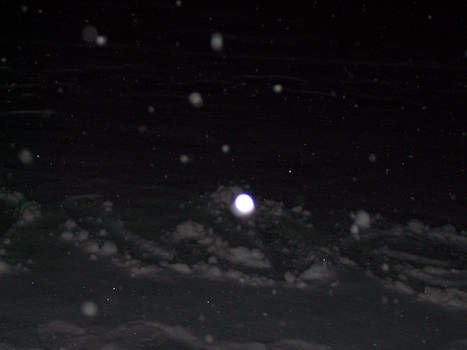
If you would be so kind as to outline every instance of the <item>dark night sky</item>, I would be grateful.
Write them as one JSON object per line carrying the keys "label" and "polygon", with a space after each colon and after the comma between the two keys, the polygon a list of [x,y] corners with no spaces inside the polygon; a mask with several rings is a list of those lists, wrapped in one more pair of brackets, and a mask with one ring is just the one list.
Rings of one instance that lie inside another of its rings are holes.
{"label": "dark night sky", "polygon": [[[176,1],[69,1],[51,6],[48,2],[25,4],[10,0],[0,0],[4,26],[0,38],[12,69],[4,74],[9,83],[19,84],[18,95],[9,94],[7,109],[53,109],[56,119],[4,120],[6,134],[14,143],[27,138],[20,128],[52,130],[45,124],[62,123],[56,138],[65,138],[77,147],[77,154],[115,154],[114,148],[120,148],[119,159],[146,160],[156,153],[163,158],[163,172],[171,163],[178,172],[180,152],[191,152],[200,161],[192,164],[203,174],[214,164],[219,179],[235,176],[251,179],[263,176],[269,181],[275,176],[290,185],[291,168],[294,181],[307,183],[310,173],[325,181],[332,171],[346,187],[354,174],[365,172],[370,152],[389,158],[377,164],[379,177],[405,190],[423,181],[440,188],[451,182],[461,184],[464,176],[465,148],[466,21],[460,4],[438,2],[433,8],[426,2],[388,2],[312,1],[275,4],[271,2],[224,2],[182,1],[179,7]],[[101,47],[83,42],[82,30],[91,25],[108,38],[107,46]],[[186,98],[193,90],[202,92],[205,104],[200,110],[191,107]],[[224,45],[223,52],[212,52],[210,38],[213,32],[223,33]],[[223,143],[228,143],[238,152],[232,161],[215,153]],[[144,138],[132,134],[142,124],[153,134]],[[280,97],[272,92],[272,86],[279,81],[285,86]],[[410,170],[401,158],[417,155]],[[401,177],[385,177],[385,168],[390,168]],[[147,114],[148,105],[155,105],[156,115]],[[34,97],[28,99],[21,98],[23,90]],[[384,184],[374,183],[379,190],[386,188]],[[251,175],[252,166],[257,168],[258,174]],[[58,86],[65,92],[57,95]]]}
{"label": "dark night sky", "polygon": [[[23,66],[21,70],[35,70],[50,66],[63,67],[77,67],[92,64],[106,65],[130,64],[159,69],[165,73],[168,80],[189,79],[203,73],[206,80],[244,74],[276,75],[320,81],[317,85],[306,89],[330,93],[344,94],[352,89],[338,82],[344,79],[367,80],[397,77],[399,88],[385,86],[378,94],[384,98],[399,95],[401,101],[412,101],[419,108],[431,101],[435,114],[423,118],[429,121],[438,120],[443,112],[447,119],[463,119],[462,82],[465,76],[465,65],[467,58],[466,23],[461,6],[452,3],[429,5],[425,2],[407,1],[398,3],[386,1],[374,2],[323,1],[293,2],[289,5],[263,1],[239,2],[181,1],[181,7],[175,1],[72,1],[51,5],[47,3],[23,4],[9,0],[1,0],[4,29],[0,34],[6,52],[15,55],[20,51],[32,60],[42,57],[35,66]],[[82,29],[91,25],[108,38],[108,45],[99,51],[90,45],[88,52],[82,38]],[[209,45],[209,37],[214,32],[222,33],[225,44],[222,53],[213,53]],[[347,110],[336,103],[333,108],[337,114]],[[292,110],[300,106],[289,103],[285,108]],[[400,86],[409,89],[401,94]],[[290,91],[298,88],[290,85]]]}
{"label": "dark night sky", "polygon": [[396,3],[388,1],[374,2],[318,1],[297,2],[287,5],[268,2],[209,2],[183,1],[179,8],[174,1],[125,1],[99,2],[71,1],[52,6],[46,3],[29,5],[26,14],[18,10],[21,4],[15,1],[3,0],[3,15],[7,15],[6,23],[10,23],[3,32],[2,36],[73,43],[79,42],[80,28],[88,21],[110,36],[113,42],[139,43],[151,47],[170,47],[174,40],[184,40],[184,48],[199,51],[207,48],[200,45],[206,34],[215,30],[223,32],[228,40],[226,51],[251,53],[255,50],[265,53],[271,50],[287,55],[318,56],[330,55],[344,57],[410,58],[428,60],[446,60],[461,63],[464,58],[465,46],[466,22],[461,7],[453,3],[428,6],[426,2],[411,1]]}

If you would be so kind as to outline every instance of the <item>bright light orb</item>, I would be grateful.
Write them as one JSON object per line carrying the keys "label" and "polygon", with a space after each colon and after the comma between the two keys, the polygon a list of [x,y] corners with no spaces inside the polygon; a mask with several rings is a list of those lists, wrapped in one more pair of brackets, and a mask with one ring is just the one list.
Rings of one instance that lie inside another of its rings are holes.
{"label": "bright light orb", "polygon": [[235,214],[241,216],[246,216],[252,214],[252,213],[255,209],[255,205],[252,197],[245,193],[244,193],[237,195],[237,196],[234,201],[234,207],[233,205],[234,213]]}

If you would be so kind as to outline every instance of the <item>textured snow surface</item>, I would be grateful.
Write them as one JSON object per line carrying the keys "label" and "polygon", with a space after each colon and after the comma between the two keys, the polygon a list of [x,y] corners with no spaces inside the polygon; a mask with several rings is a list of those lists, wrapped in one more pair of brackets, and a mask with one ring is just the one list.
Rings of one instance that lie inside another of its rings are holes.
{"label": "textured snow surface", "polygon": [[[279,315],[285,310],[296,309],[292,314],[301,319],[311,317],[318,311],[314,309],[308,313],[293,300],[316,300],[315,308],[330,302],[329,316],[317,326],[325,332],[326,324],[338,323],[340,309],[350,307],[346,303],[360,303],[358,294],[364,293],[375,300],[370,309],[378,323],[378,308],[394,308],[396,317],[406,317],[399,307],[404,302],[411,308],[431,308],[464,316],[467,308],[466,234],[449,225],[432,229],[414,219],[407,224],[378,225],[378,217],[362,211],[354,216],[359,228],[359,240],[349,230],[348,235],[330,245],[320,245],[310,238],[320,235],[313,227],[310,213],[301,207],[288,208],[282,203],[258,197],[256,214],[241,220],[230,211],[231,202],[242,189],[238,187],[221,186],[214,192],[196,196],[197,201],[189,197],[177,214],[178,222],[161,227],[153,224],[164,221],[164,208],[156,205],[150,208],[151,218],[143,213],[144,223],[136,231],[131,219],[138,218],[138,210],[97,193],[69,196],[44,211],[39,203],[29,201],[20,193],[2,189],[0,199],[14,222],[3,235],[0,250],[0,282],[5,293],[16,289],[15,277],[30,284],[26,292],[35,295],[34,288],[56,283],[56,292],[47,297],[38,293],[33,305],[50,303],[49,298],[57,298],[44,317],[34,316],[25,332],[35,335],[24,337],[24,342],[1,343],[0,349],[217,349],[352,349],[357,348],[329,338],[303,337],[286,330],[298,321]],[[262,338],[251,335],[238,336],[253,319],[261,319],[259,327],[272,327]],[[24,311],[18,306],[18,316],[10,313],[8,324],[21,324]],[[262,297],[241,296],[243,288],[258,288]],[[209,293],[211,287],[213,295],[237,293],[239,298],[218,300]],[[448,349],[462,349],[464,340],[455,337]],[[282,295],[288,301],[282,306],[268,300]],[[230,316],[238,323],[218,329],[219,322],[226,322]],[[178,302],[168,302],[174,287]],[[245,303],[251,303],[252,314],[245,314]],[[156,296],[151,295],[151,283],[157,283]],[[135,198],[146,203],[151,203],[151,198]],[[357,287],[354,275],[363,280]],[[377,284],[378,291],[364,285]],[[200,294],[199,289],[214,283]],[[380,340],[382,345],[388,345],[388,340]],[[429,338],[418,339],[428,344]],[[222,321],[214,321],[222,315]],[[106,289],[104,293],[95,290]]]}

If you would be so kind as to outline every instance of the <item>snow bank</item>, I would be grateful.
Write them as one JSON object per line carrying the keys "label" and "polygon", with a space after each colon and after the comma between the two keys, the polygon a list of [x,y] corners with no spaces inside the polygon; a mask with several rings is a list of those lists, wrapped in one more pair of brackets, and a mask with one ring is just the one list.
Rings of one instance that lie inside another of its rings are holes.
{"label": "snow bank", "polygon": [[418,299],[420,300],[432,302],[449,308],[458,309],[462,309],[467,310],[467,293],[457,289],[453,288],[442,289],[442,288],[425,287],[425,289],[423,293],[418,294]]}
{"label": "snow bank", "polygon": [[454,226],[448,225],[432,228],[418,220],[411,220],[404,226],[398,224],[383,230],[367,230],[360,236],[361,240],[352,244],[353,259],[359,259],[359,250],[360,248],[373,264],[369,266],[374,275],[381,278],[387,286],[397,290],[402,293],[416,296],[418,300],[431,302],[445,307],[463,309],[467,309],[467,269],[467,235],[463,232],[458,232]]}
{"label": "snow bank", "polygon": [[22,193],[15,191],[11,191],[1,187],[0,192],[0,204],[1,204],[12,212],[16,220],[15,226],[22,226],[27,225],[33,223],[42,217],[40,206],[38,203],[31,201],[26,201],[24,196]]}
{"label": "snow bank", "polygon": [[24,196],[22,193],[14,191],[10,191],[4,188],[0,188],[0,203],[2,203],[10,207],[15,207],[19,205],[20,203],[24,201]]}
{"label": "snow bank", "polygon": [[[198,209],[204,209],[211,215],[197,221],[181,217],[179,222],[172,230],[145,235],[154,239],[149,239],[127,229],[123,221],[115,213],[121,211],[112,201],[103,199],[95,194],[68,197],[63,205],[73,214],[74,219],[67,219],[60,228],[59,239],[64,244],[70,244],[79,249],[92,260],[106,259],[136,277],[155,277],[162,272],[173,272],[194,277],[203,277],[211,279],[230,279],[242,284],[258,286],[268,286],[285,282],[288,287],[304,288],[312,281],[337,281],[337,266],[354,266],[362,263],[387,285],[403,293],[414,295],[419,300],[465,309],[467,271],[458,266],[467,255],[467,236],[450,225],[435,228],[431,228],[419,221],[411,220],[405,226],[397,224],[385,229],[373,228],[371,215],[363,210],[353,214],[354,224],[358,226],[359,240],[352,240],[350,246],[344,241],[345,250],[337,244],[333,248],[321,247],[308,247],[302,240],[309,232],[309,213],[300,206],[288,208],[282,203],[259,198],[256,214],[247,220],[238,219],[230,213],[230,207],[236,195],[243,190],[239,187],[221,187],[207,195],[208,202],[202,201]],[[42,215],[38,203],[26,201],[21,193],[3,190],[0,193],[0,202],[12,209],[17,217],[16,227],[34,224]],[[0,259],[0,275],[11,271],[13,267]],[[276,274],[276,262],[286,261],[290,266]],[[6,240],[0,254],[5,255]]]}

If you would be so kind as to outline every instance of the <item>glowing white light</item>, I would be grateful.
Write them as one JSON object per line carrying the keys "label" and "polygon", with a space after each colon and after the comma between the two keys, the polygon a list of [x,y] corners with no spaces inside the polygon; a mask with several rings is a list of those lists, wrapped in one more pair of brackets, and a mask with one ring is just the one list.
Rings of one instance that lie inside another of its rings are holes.
{"label": "glowing white light", "polygon": [[96,38],[96,44],[99,46],[105,46],[107,43],[107,38],[106,36],[98,35]]}
{"label": "glowing white light", "polygon": [[283,91],[283,86],[280,84],[275,84],[273,87],[273,89],[274,93],[279,94]]}
{"label": "glowing white light", "polygon": [[203,100],[201,94],[197,92],[194,92],[190,94],[188,98],[191,105],[197,108],[199,108],[203,106]]}
{"label": "glowing white light", "polygon": [[226,144],[224,144],[221,149],[223,153],[229,153],[230,151],[230,146]]}
{"label": "glowing white light", "polygon": [[234,213],[238,215],[242,215],[242,216],[251,214],[254,211],[255,207],[254,201],[250,195],[243,193],[237,196],[234,201]]}
{"label": "glowing white light", "polygon": [[211,48],[215,51],[221,51],[223,48],[223,38],[221,34],[219,33],[213,33],[211,37]]}

